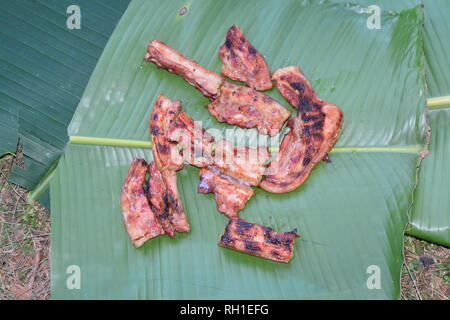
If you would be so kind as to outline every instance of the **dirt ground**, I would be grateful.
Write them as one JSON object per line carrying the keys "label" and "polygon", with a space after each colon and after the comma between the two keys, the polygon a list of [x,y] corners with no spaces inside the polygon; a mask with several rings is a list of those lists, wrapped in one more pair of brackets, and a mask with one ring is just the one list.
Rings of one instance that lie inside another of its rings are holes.
{"label": "dirt ground", "polygon": [[0,160],[0,288],[0,300],[9,299],[50,299],[50,233],[51,229],[49,212],[37,203],[31,204],[27,203],[27,190],[10,183],[6,179],[13,160],[9,155]]}
{"label": "dirt ground", "polygon": [[[50,299],[50,235],[51,229],[49,212],[37,203],[31,204],[27,202],[27,190],[6,181],[13,160],[11,156],[0,158],[0,300],[11,299],[26,299],[43,300]],[[450,300],[450,249],[410,237],[405,237],[404,249],[405,259],[402,270],[401,289],[401,298],[405,300]]]}

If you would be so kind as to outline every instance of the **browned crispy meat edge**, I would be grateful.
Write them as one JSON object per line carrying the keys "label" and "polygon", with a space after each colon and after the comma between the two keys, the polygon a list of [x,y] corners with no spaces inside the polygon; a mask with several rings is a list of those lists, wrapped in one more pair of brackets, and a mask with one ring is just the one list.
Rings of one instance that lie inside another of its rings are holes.
{"label": "browned crispy meat edge", "polygon": [[[259,52],[248,40],[238,26],[234,25],[227,31],[225,43],[219,48],[219,56],[222,60],[222,74],[235,81],[243,81],[250,87],[259,91],[269,90],[273,87],[268,66],[264,58]],[[248,66],[249,63],[251,67]]]}
{"label": "browned crispy meat edge", "polygon": [[154,161],[149,164],[149,173],[148,188],[146,191],[152,211],[156,214],[159,222],[166,234],[168,234],[171,238],[175,238],[175,230],[173,226],[170,221],[168,193],[168,189],[164,181],[164,177],[159,170],[155,162]]}
{"label": "browned crispy meat edge", "polygon": [[[144,57],[144,60],[155,63],[159,67],[163,68],[172,73],[180,75],[189,83],[202,92],[208,99],[214,99],[218,94],[219,87],[224,80],[223,76],[215,73],[202,66],[193,60],[188,58],[173,48],[161,41],[157,40],[153,40],[147,47],[147,52]],[[176,60],[170,60],[167,53],[170,53],[172,56],[176,56]]]}
{"label": "browned crispy meat edge", "polygon": [[[293,256],[295,239],[299,237],[296,230],[283,233],[276,232],[271,228],[255,224],[238,218],[234,218],[229,220],[224,232],[218,244],[220,246],[265,259],[274,261],[276,262],[289,263]],[[246,239],[246,233],[250,233],[252,228],[255,228],[264,233],[264,241],[254,241]],[[235,243],[241,240],[245,248],[239,248],[239,244]],[[288,252],[285,256],[280,255],[281,251]],[[281,244],[284,248],[280,247]]]}
{"label": "browned crispy meat edge", "polygon": [[[129,168],[122,187],[121,198],[121,202],[122,214],[125,226],[129,235],[130,239],[135,247],[140,247],[147,241],[165,233],[158,221],[156,214],[151,210],[146,193],[144,189],[146,183],[145,178],[148,171],[148,167],[146,161],[143,159],[134,159]],[[134,223],[134,228],[138,226],[147,228],[147,230],[137,238],[133,238],[130,233],[133,221]],[[141,219],[146,219],[145,223],[140,225]],[[141,208],[143,211],[137,212],[137,208]],[[129,221],[129,217],[134,217],[131,222]]]}
{"label": "browned crispy meat edge", "polygon": [[[228,82],[224,82],[219,89],[220,93],[216,99],[206,106],[211,115],[220,122],[226,123],[244,128],[256,128],[262,134],[266,134],[270,136],[274,136],[279,133],[284,124],[291,114],[291,111],[286,108],[276,100],[266,94],[247,87]],[[244,105],[248,110],[253,112],[254,110],[265,115],[265,117],[259,117],[257,122],[252,122],[256,119],[245,116],[240,107],[237,109],[241,111],[234,114],[230,114],[230,110],[235,110],[235,105],[240,105]],[[275,118],[268,115],[279,114]],[[225,97],[231,92],[231,97]],[[241,115],[236,118],[236,114]]]}
{"label": "browned crispy meat edge", "polygon": [[[271,78],[276,81],[277,87],[281,93],[300,113],[297,117],[301,119],[301,126],[303,131],[308,126],[317,131],[317,125],[309,126],[309,112],[317,112],[314,108],[320,107],[320,112],[325,114],[325,118],[321,123],[321,129],[322,139],[325,139],[325,147],[322,143],[320,153],[314,156],[315,160],[307,167],[303,173],[297,173],[297,179],[290,183],[283,183],[277,180],[274,174],[266,176],[264,181],[260,185],[261,188],[269,192],[276,193],[284,193],[292,191],[296,189],[306,181],[314,167],[324,158],[329,160],[327,156],[331,150],[339,135],[342,126],[343,118],[343,114],[339,107],[333,104],[324,101],[318,98],[309,82],[298,67],[288,67],[277,70]],[[327,137],[323,137],[324,126],[328,115],[332,116],[335,112],[339,112],[338,119],[334,124],[333,132]],[[308,131],[300,133],[311,135],[310,139],[315,139],[316,132],[313,133]],[[297,160],[306,162],[305,155],[301,155]],[[312,155],[307,162],[309,165]],[[289,122],[293,123],[294,119]],[[287,72],[287,76],[283,75]],[[292,74],[292,78],[288,77]]]}
{"label": "browned crispy meat edge", "polygon": [[[211,166],[207,168],[202,168],[199,173],[200,178],[200,182],[198,186],[198,192],[205,194],[209,193],[213,193],[215,198],[216,206],[217,211],[218,211],[230,218],[238,217],[238,212],[244,209],[248,201],[252,198],[254,194],[254,190],[247,184],[238,181],[232,177],[226,175],[217,168]],[[228,207],[225,209],[221,209],[220,201],[220,197],[228,198],[226,197],[231,196],[235,194],[221,194],[216,186],[220,183],[223,183],[233,187],[238,188],[244,193],[245,198],[240,197],[241,203],[237,206],[232,207]],[[214,184],[208,182],[205,176],[211,173]]]}
{"label": "browned crispy meat edge", "polygon": [[[152,150],[156,165],[160,171],[167,189],[168,207],[168,218],[175,231],[180,232],[190,232],[190,226],[179,195],[177,184],[177,177],[175,171],[181,169],[184,165],[181,157],[175,143],[169,141],[166,136],[169,126],[181,112],[181,102],[177,100],[173,101],[161,94],[157,100],[150,117],[150,134],[153,147]],[[160,155],[161,149],[165,150],[164,154],[167,155],[169,152],[169,160],[163,159]],[[170,107],[164,109],[162,105],[164,101],[171,103]],[[177,159],[172,162],[174,154],[177,154]]]}
{"label": "browned crispy meat edge", "polygon": [[165,170],[179,170],[184,166],[183,161],[175,143],[169,141],[166,137],[166,133],[169,126],[176,118],[181,111],[181,102],[178,100],[172,100],[161,94],[160,94],[156,100],[152,111],[149,120],[150,136],[152,144],[152,150],[155,162],[158,168],[161,172]]}

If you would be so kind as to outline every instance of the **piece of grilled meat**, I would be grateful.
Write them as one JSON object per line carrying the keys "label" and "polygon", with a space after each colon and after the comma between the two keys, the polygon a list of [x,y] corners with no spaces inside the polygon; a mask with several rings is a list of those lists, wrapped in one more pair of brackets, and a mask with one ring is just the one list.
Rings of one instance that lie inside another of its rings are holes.
{"label": "piece of grilled meat", "polygon": [[146,190],[151,209],[156,215],[159,223],[162,227],[165,233],[169,235],[173,239],[175,235],[175,227],[171,224],[169,211],[170,207],[169,204],[168,191],[163,176],[156,165],[154,161],[149,164],[149,171],[148,190]]}
{"label": "piece of grilled meat", "polygon": [[244,184],[252,186],[258,186],[262,178],[265,171],[265,164],[271,157],[267,147],[249,148],[251,147],[235,147],[228,141],[223,139],[215,145],[214,164],[223,174],[234,178]]}
{"label": "piece of grilled meat", "polygon": [[186,57],[176,50],[158,40],[153,40],[148,46],[147,53],[144,57],[144,59],[150,62],[154,62],[158,66],[168,70],[169,72],[181,75],[185,80],[203,93],[207,98],[214,99],[219,92],[219,88],[224,79],[222,76],[211,71],[200,65],[194,61]]}
{"label": "piece of grilled meat", "polygon": [[236,125],[245,128],[252,128],[256,127],[260,133],[272,136],[278,134],[284,123],[290,116],[291,112],[274,99],[267,95],[250,88],[226,82],[220,88],[220,92],[219,97],[207,106],[208,110],[218,121]]}
{"label": "piece of grilled meat", "polygon": [[341,110],[335,105],[324,101],[318,98],[307,79],[301,72],[300,67],[288,67],[277,70],[271,78],[276,81],[277,87],[290,104],[297,108],[299,115],[295,118],[290,120],[288,124],[290,132],[284,136],[278,154],[266,170],[264,181],[260,182],[260,187],[267,191],[274,193],[283,193],[291,191],[297,188],[305,181],[316,164],[326,157],[328,153],[332,148],[337,138],[342,125],[343,115]]}
{"label": "piece of grilled meat", "polygon": [[181,102],[178,100],[172,100],[161,94],[156,101],[150,116],[150,131],[153,153],[156,164],[161,171],[166,170],[180,170],[183,166],[183,159],[178,148],[177,148],[176,143],[170,142],[166,137],[169,126],[176,118],[181,111]]}
{"label": "piece of grilled meat", "polygon": [[162,174],[163,180],[167,188],[167,193],[169,209],[168,212],[169,216],[168,219],[176,232],[190,232],[190,227],[178,192],[176,170],[183,168],[183,159],[175,142],[168,141],[167,136],[168,129],[180,112],[181,108],[181,101],[173,101],[160,94],[156,102],[150,117],[150,130],[151,140],[153,145],[152,150],[156,165]]}
{"label": "piece of grilled meat", "polygon": [[181,112],[175,120],[171,124],[168,129],[166,136],[170,141],[177,142],[182,149],[183,160],[190,164],[201,168],[213,164],[213,154],[212,156],[214,140],[199,123],[195,123],[193,119],[185,112]]}
{"label": "piece of grilled meat", "polygon": [[215,144],[213,138],[185,112],[181,112],[171,124],[167,133],[167,138],[178,143],[182,150],[184,160],[190,164],[203,169],[199,172],[201,181],[197,191],[201,193],[214,193],[218,211],[230,217],[235,217],[239,211],[243,209],[254,192],[250,186],[255,186],[259,184],[265,169],[264,165],[270,157],[267,147],[261,148],[235,147],[228,141],[222,140]]}
{"label": "piece of grilled meat", "polygon": [[296,230],[284,233],[280,233],[275,231],[271,228],[251,223],[242,219],[234,218],[229,221],[221,238],[219,244],[221,246],[252,255],[278,262],[288,263],[293,257],[295,239],[298,237]]}
{"label": "piece of grilled meat", "polygon": [[167,171],[163,173],[163,177],[167,187],[167,193],[169,208],[169,220],[172,225],[176,231],[181,233],[186,232],[190,232],[190,226],[185,213],[178,190],[177,185],[177,177],[175,171]]}
{"label": "piece of grilled meat", "polygon": [[246,38],[240,28],[234,25],[227,31],[225,44],[220,47],[219,51],[219,55],[222,60],[222,74],[234,80],[244,82],[250,87],[256,90],[262,91],[270,89],[273,87],[268,66],[262,55],[258,52]]}
{"label": "piece of grilled meat", "polygon": [[124,221],[127,231],[132,242],[135,247],[140,247],[148,240],[159,236],[165,233],[158,221],[156,214],[152,210],[150,206],[144,189],[146,183],[145,179],[148,172],[148,167],[146,161],[142,159],[134,159],[130,167],[122,188],[121,197],[121,204]]}
{"label": "piece of grilled meat", "polygon": [[244,208],[248,200],[253,196],[254,192],[252,188],[249,185],[241,183],[231,177],[224,175],[214,167],[204,168],[200,170],[200,183],[198,187],[198,193],[214,193],[217,209],[220,212],[231,218],[238,217],[238,212]]}

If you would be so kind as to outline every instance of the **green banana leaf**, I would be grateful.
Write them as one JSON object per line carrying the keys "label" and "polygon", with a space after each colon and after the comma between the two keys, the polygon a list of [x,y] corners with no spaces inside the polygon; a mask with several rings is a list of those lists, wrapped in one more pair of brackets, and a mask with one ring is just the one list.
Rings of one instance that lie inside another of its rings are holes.
{"label": "green banana leaf", "polygon": [[81,11],[81,30],[70,30],[66,27],[67,9],[74,2],[67,0],[18,0],[14,1],[2,0],[0,14],[0,100],[0,156],[6,153],[14,153],[19,139],[23,147],[25,168],[15,167],[8,179],[30,190],[34,187],[61,155],[68,141],[67,128],[82,94],[99,57],[110,35],[128,4],[129,0],[80,0],[76,2]]}
{"label": "green banana leaf", "polygon": [[450,62],[449,58],[450,54],[450,22],[447,15],[450,9],[450,2],[445,0],[426,1],[424,8],[425,14],[425,27],[424,50],[427,63],[426,68],[426,74],[428,97],[450,96]]}
{"label": "green banana leaf", "polygon": [[[429,147],[431,154],[425,158],[420,168],[418,185],[415,191],[410,220],[410,225],[407,230],[407,234],[443,245],[450,246],[450,204],[447,193],[450,188],[450,180],[447,173],[446,166],[450,152],[450,146],[444,138],[448,132],[448,111],[432,109],[428,114],[429,122],[431,129],[431,138]],[[399,10],[423,3],[425,19],[423,44],[426,62],[427,98],[450,96],[450,46],[450,22],[446,15],[450,9],[450,2],[446,0],[432,0],[428,1],[414,0],[383,0],[375,2],[382,10]],[[364,5],[374,4],[372,0],[358,0]],[[449,108],[449,106],[440,106],[440,108]]]}
{"label": "green banana leaf", "polygon": [[450,199],[448,196],[448,192],[450,184],[450,173],[447,167],[450,156],[450,149],[448,142],[450,138],[450,105],[445,108],[439,109],[431,109],[428,113],[431,130],[431,138],[429,148],[431,152],[422,162],[419,173],[419,183],[414,194],[414,204],[412,210],[411,228],[409,233],[420,238],[448,246],[450,246]]}
{"label": "green banana leaf", "polygon": [[[69,127],[72,142],[84,141],[80,137],[108,138],[104,143],[121,144],[116,139],[150,140],[146,122],[158,93],[183,101],[183,107],[194,119],[201,120],[206,128],[232,128],[214,120],[203,107],[208,101],[180,78],[143,61],[146,46],[151,39],[160,39],[214,71],[221,70],[217,52],[226,31],[233,23],[241,26],[250,40],[265,56],[272,70],[288,65],[299,65],[312,82],[319,96],[340,106],[344,112],[344,129],[331,155],[332,163],[320,163],[305,184],[289,194],[275,195],[258,189],[255,196],[241,213],[242,218],[283,231],[297,228],[301,236],[295,246],[295,256],[289,265],[282,265],[218,247],[217,243],[227,221],[226,217],[217,212],[213,196],[197,194],[198,169],[188,166],[178,173],[180,193],[192,227],[192,233],[177,235],[176,240],[161,236],[137,250],[131,245],[123,225],[119,200],[121,187],[128,167],[134,157],[143,157],[151,161],[151,149],[70,144],[60,162],[51,184],[52,216],[52,297],[58,299],[79,298],[208,299],[251,298],[398,298],[404,230],[413,190],[416,184],[416,165],[426,129],[424,118],[425,97],[424,58],[422,47],[423,11],[418,7],[398,12],[382,11],[382,29],[370,31],[366,25],[368,14],[356,6],[320,1],[173,1],[167,2],[134,0],[130,4],[104,51]],[[67,285],[73,265],[79,267],[81,281],[79,290]],[[372,270],[379,270],[380,286],[370,286]],[[287,105],[275,89],[269,93]],[[253,130],[236,130],[247,135],[255,134]]]}
{"label": "green banana leaf", "polygon": [[[432,108],[428,113],[431,136],[429,148],[432,153],[423,160],[419,174],[419,183],[415,191],[411,222],[411,229],[407,232],[417,237],[448,246],[450,246],[450,203],[448,195],[450,188],[450,173],[447,167],[450,156],[449,136],[450,132],[450,105]],[[435,0],[425,3],[425,28],[424,49],[427,62],[426,70],[428,97],[450,96],[450,41],[449,37],[450,29],[450,22],[445,15],[450,9],[450,3],[446,1]]]}

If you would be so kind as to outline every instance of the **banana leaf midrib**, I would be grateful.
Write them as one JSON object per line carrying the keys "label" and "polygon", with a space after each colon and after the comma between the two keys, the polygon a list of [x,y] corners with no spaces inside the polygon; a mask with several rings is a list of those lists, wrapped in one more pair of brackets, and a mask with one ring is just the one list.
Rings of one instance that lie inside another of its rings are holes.
{"label": "banana leaf midrib", "polygon": [[[151,141],[126,139],[104,138],[96,137],[74,136],[69,136],[69,144],[89,145],[121,147],[140,148],[148,149],[152,148]],[[361,147],[357,146],[341,147],[334,147],[330,153],[343,153],[366,152],[375,152],[380,153],[387,152],[391,153],[395,152],[402,153],[418,153],[423,150],[423,145],[410,145],[408,146],[393,146]],[[269,147],[269,151],[274,152],[278,151],[279,147]],[[254,148],[257,146],[250,146],[250,148]]]}
{"label": "banana leaf midrib", "polygon": [[450,106],[450,95],[446,96],[435,97],[427,99],[427,105],[429,109],[445,108],[446,107]]}
{"label": "banana leaf midrib", "polygon": [[[150,141],[127,139],[106,138],[98,137],[74,136],[69,136],[69,143],[74,144],[97,145],[139,148],[151,148],[152,146]],[[361,147],[357,146],[345,147],[336,147],[332,149],[330,153],[343,153],[366,152],[389,152],[412,153],[417,153],[423,150],[425,147],[418,145],[410,145],[408,146],[396,146],[388,147],[384,146],[374,147]],[[449,107],[450,103],[450,96],[442,96],[427,99],[427,107],[430,109],[437,109]],[[269,147],[270,152],[277,151],[279,147]]]}

